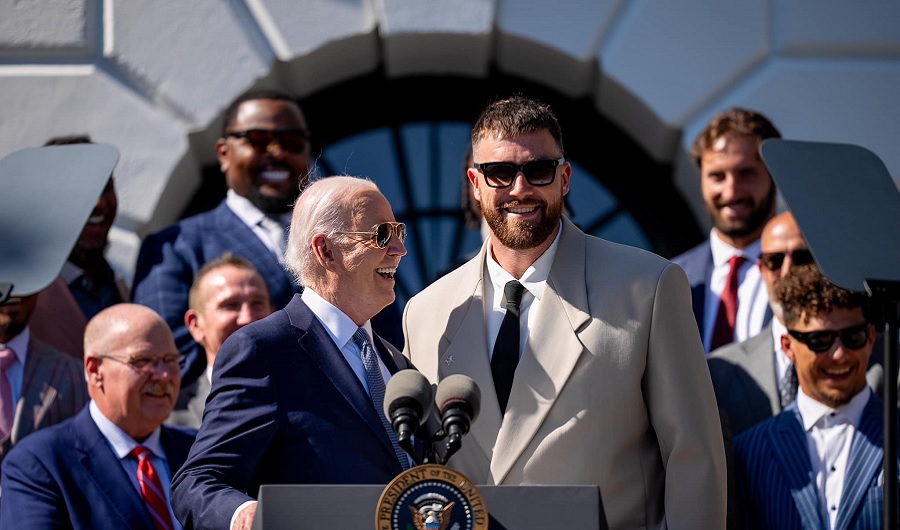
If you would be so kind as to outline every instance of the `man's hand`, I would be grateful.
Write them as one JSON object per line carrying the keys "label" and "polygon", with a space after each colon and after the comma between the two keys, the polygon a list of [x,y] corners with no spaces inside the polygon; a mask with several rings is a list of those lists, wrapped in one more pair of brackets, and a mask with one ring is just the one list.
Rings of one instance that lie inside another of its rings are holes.
{"label": "man's hand", "polygon": [[250,530],[252,526],[257,506],[257,502],[252,503],[247,505],[239,511],[232,524],[232,530]]}

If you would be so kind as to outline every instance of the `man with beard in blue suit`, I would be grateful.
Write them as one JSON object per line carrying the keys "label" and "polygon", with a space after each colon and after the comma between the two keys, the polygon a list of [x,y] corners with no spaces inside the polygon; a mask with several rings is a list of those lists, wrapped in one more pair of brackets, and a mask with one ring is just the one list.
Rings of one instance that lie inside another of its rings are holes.
{"label": "man with beard in blue suit", "polygon": [[172,334],[165,322],[153,310],[134,304],[118,304],[101,311],[87,324],[84,342],[84,369],[91,401],[76,417],[28,436],[12,449],[3,463],[0,479],[0,528],[32,529],[69,528],[77,529],[124,528],[139,530],[181,529],[171,511],[167,493],[172,475],[183,463],[194,438],[195,431],[161,425],[174,407],[180,384],[179,358]]}
{"label": "man with beard in blue suit", "polygon": [[781,304],[787,332],[780,337],[782,348],[795,366],[800,389],[795,402],[779,414],[746,431],[735,439],[734,447],[740,516],[747,529],[825,528],[839,530],[880,530],[883,526],[883,403],[867,385],[866,371],[875,340],[875,329],[868,319],[865,293],[844,290],[829,282],[813,264],[799,267],[776,283],[776,295]]}
{"label": "man with beard in blue suit", "polygon": [[406,226],[395,221],[389,203],[372,181],[344,176],[317,180],[304,191],[294,209],[285,263],[304,288],[283,310],[238,329],[224,341],[215,362],[210,393],[198,437],[186,463],[174,477],[172,489],[175,512],[188,529],[249,529],[256,511],[255,497],[261,484],[385,484],[410,465],[382,411],[383,390],[392,374],[411,365],[396,348],[372,333],[371,318],[394,301],[394,274],[405,253]]}

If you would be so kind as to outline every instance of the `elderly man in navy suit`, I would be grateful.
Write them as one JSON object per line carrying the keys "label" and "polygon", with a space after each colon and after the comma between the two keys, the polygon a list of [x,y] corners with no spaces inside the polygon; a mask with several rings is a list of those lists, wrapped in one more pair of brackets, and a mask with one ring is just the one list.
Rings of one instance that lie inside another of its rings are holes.
{"label": "elderly man in navy suit", "polygon": [[186,527],[201,529],[249,528],[255,514],[257,492],[261,484],[385,484],[410,465],[382,411],[383,389],[394,372],[411,366],[396,348],[372,333],[371,318],[394,301],[394,274],[405,253],[406,226],[395,221],[389,203],[372,181],[343,176],[317,180],[304,191],[294,209],[286,257],[287,265],[305,289],[282,310],[239,329],[227,338],[217,357],[210,392],[198,438],[186,463],[173,480],[173,507]]}
{"label": "elderly man in navy suit", "polygon": [[84,369],[91,401],[78,415],[62,423],[34,433],[15,446],[4,461],[0,475],[0,528],[45,530],[55,528],[93,529],[102,528],[126,528],[136,530],[180,529],[168,502],[168,488],[173,472],[184,462],[195,431],[161,426],[174,405],[180,382],[179,358],[172,334],[165,322],[152,310],[135,304],[118,304],[101,311],[87,325],[84,342]]}
{"label": "elderly man in navy suit", "polygon": [[780,133],[766,117],[749,109],[733,108],[716,114],[691,147],[691,156],[700,171],[701,193],[713,226],[708,239],[672,260],[684,269],[691,285],[693,310],[706,352],[735,341],[741,341],[758,334],[771,318],[765,286],[755,265],[760,253],[760,236],[765,223],[775,215],[776,191],[774,183],[758,152],[758,144],[766,138],[780,138]]}
{"label": "elderly man in navy suit", "polygon": [[829,282],[814,265],[799,267],[776,284],[776,295],[781,304],[787,332],[780,337],[783,350],[796,367],[800,390],[794,403],[781,413],[753,427],[734,439],[735,463],[741,518],[748,529],[794,529],[877,530],[882,528],[883,494],[883,403],[867,385],[866,371],[875,340],[875,329],[867,317],[865,294],[842,289]]}

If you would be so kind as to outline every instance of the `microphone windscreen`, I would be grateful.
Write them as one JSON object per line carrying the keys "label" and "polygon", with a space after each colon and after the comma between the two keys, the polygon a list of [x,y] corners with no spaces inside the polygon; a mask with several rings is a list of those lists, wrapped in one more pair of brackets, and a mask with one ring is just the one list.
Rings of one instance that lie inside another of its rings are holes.
{"label": "microphone windscreen", "polygon": [[479,387],[472,378],[462,374],[453,374],[441,380],[437,388],[435,400],[440,412],[444,413],[448,405],[457,404],[461,402],[468,404],[471,408],[472,422],[476,420],[480,411],[480,405],[481,395]]}
{"label": "microphone windscreen", "polygon": [[404,369],[393,374],[386,387],[384,401],[384,411],[387,418],[391,418],[393,410],[399,406],[409,406],[415,403],[421,411],[420,423],[424,422],[429,415],[432,401],[432,387],[424,375],[413,369]]}

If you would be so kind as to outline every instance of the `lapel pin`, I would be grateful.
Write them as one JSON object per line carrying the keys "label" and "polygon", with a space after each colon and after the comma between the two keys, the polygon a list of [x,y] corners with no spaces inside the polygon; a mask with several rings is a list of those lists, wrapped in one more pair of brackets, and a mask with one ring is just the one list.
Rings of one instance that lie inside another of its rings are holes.
{"label": "lapel pin", "polygon": [[454,361],[453,356],[451,353],[444,361],[444,363],[448,366],[450,366]]}

